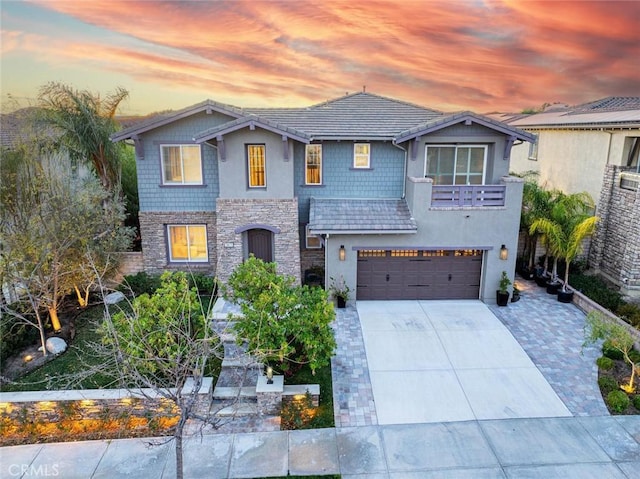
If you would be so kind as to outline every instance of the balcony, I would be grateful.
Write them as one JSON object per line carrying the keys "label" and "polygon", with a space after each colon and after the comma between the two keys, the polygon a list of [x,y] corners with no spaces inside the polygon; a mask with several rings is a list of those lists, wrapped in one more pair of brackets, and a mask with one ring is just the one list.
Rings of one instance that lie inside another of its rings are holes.
{"label": "balcony", "polygon": [[432,185],[431,207],[435,208],[442,207],[501,207],[505,206],[506,191],[506,185]]}
{"label": "balcony", "polygon": [[622,172],[620,175],[620,188],[633,191],[637,191],[640,185],[640,174],[636,173],[626,172]]}

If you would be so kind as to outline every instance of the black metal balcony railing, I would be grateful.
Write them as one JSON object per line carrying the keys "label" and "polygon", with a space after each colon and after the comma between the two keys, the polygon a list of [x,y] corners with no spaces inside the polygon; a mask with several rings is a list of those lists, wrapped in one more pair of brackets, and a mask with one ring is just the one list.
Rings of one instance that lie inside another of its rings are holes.
{"label": "black metal balcony railing", "polygon": [[505,206],[506,185],[433,185],[432,192],[431,207],[496,207]]}

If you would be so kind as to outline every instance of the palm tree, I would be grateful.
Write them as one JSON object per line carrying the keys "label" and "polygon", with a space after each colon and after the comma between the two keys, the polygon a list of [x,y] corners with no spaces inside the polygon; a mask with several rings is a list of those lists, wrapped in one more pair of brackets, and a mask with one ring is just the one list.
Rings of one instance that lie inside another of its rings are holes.
{"label": "palm tree", "polygon": [[66,151],[72,160],[87,164],[92,168],[106,190],[114,194],[120,186],[120,157],[121,145],[113,143],[109,136],[117,130],[117,125],[114,119],[118,107],[122,101],[128,97],[128,91],[122,88],[118,88],[103,98],[86,90],[81,91],[61,83],[51,82],[42,87],[39,94],[40,119],[44,125],[52,129],[57,145]]}
{"label": "palm tree", "polygon": [[562,290],[566,292],[570,262],[581,252],[583,240],[594,233],[596,224],[599,218],[590,214],[594,207],[594,203],[590,195],[584,192],[569,195],[559,192],[554,199],[549,217],[536,219],[532,224],[530,230],[533,233],[537,232],[543,234],[550,252],[554,257],[554,261],[551,282],[557,282],[557,265],[559,259],[564,259],[566,263],[565,276]]}
{"label": "palm tree", "polygon": [[[528,270],[533,271],[535,264],[535,257],[537,246],[541,233],[530,228],[539,219],[544,218],[549,216],[552,202],[555,192],[546,189],[538,184],[537,179],[538,173],[534,171],[522,173],[521,177],[525,179],[523,190],[523,198],[521,214],[521,228],[525,233],[525,254]],[[547,268],[545,263],[545,273]]]}

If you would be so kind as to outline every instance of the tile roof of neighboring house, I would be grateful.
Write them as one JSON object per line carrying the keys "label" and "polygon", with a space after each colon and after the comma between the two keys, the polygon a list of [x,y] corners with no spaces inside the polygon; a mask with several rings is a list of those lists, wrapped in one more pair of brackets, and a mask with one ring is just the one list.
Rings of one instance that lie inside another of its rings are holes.
{"label": "tile roof of neighboring house", "polygon": [[205,141],[217,133],[234,131],[238,125],[265,126],[302,141],[323,140],[396,140],[400,134],[405,134],[424,129],[431,131],[468,119],[521,139],[528,140],[529,134],[486,117],[466,112],[462,114],[447,114],[405,102],[369,93],[362,92],[342,97],[305,108],[240,108],[207,100],[203,102],[178,111],[152,117],[135,124],[112,136],[113,141],[123,140],[203,111],[217,111],[227,115],[233,119],[213,129],[201,132],[194,136],[197,141]]}
{"label": "tile roof of neighboring house", "polygon": [[329,199],[311,198],[310,203],[309,230],[312,234],[331,233],[347,233],[352,232],[377,234],[384,233],[414,233],[418,230],[416,222],[412,217],[406,201],[402,199]]}
{"label": "tile roof of neighboring house", "polygon": [[504,114],[491,116],[496,119],[503,121],[511,126],[522,128],[530,127],[549,128],[584,128],[603,127],[640,128],[640,97],[610,97],[575,106],[557,110],[549,110],[525,116]]}

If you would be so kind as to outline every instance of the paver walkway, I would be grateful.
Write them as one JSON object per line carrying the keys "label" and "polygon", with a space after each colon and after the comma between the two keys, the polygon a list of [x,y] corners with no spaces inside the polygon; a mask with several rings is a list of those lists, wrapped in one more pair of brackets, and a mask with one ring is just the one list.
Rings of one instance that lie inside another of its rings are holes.
{"label": "paver walkway", "polygon": [[521,300],[506,307],[490,306],[493,312],[510,331],[526,352],[574,416],[600,416],[609,414],[597,384],[597,366],[595,361],[601,354],[599,347],[594,345],[583,348],[584,336],[585,314],[573,304],[566,304],[558,302],[555,295],[546,294],[546,289],[538,286],[533,282],[520,279],[516,282],[521,292]]}

